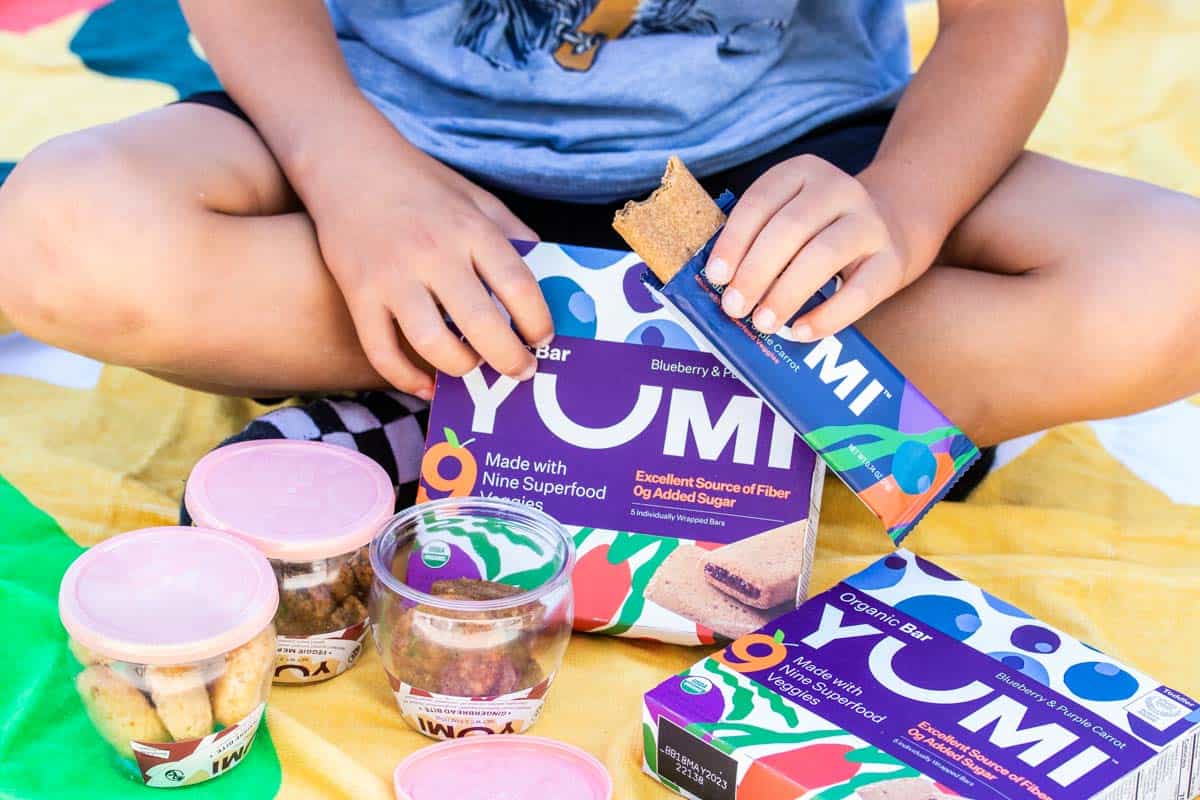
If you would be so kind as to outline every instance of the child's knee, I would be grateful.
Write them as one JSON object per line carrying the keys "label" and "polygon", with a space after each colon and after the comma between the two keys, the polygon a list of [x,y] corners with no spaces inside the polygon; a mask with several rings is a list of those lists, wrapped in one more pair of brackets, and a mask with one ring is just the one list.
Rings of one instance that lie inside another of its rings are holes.
{"label": "child's knee", "polygon": [[63,136],[43,144],[21,161],[0,189],[0,308],[16,328],[51,342],[68,344],[79,337],[111,333],[114,326],[137,325],[136,310],[123,300],[137,296],[126,283],[135,276],[140,253],[144,253],[157,217],[168,212],[161,208],[153,212],[151,185],[132,157],[105,139],[102,128]]}
{"label": "child's knee", "polygon": [[1124,223],[1097,235],[1095,245],[1064,273],[1062,321],[1063,334],[1090,344],[1092,355],[1088,368],[1108,378],[1114,391],[1123,391],[1129,398],[1200,391],[1200,360],[1196,356],[1196,336],[1200,326],[1200,200],[1170,192],[1158,192],[1128,214]]}
{"label": "child's knee", "polygon": [[[1196,337],[1200,327],[1200,200],[1184,195],[1164,192],[1157,202],[1142,210],[1141,234],[1124,248],[1133,275],[1127,283],[1128,292],[1125,301],[1131,305],[1127,313],[1136,314],[1146,347],[1147,368],[1163,378],[1188,370],[1194,378],[1200,378],[1200,360],[1196,356]],[[1110,310],[1116,319],[1123,315],[1123,310],[1119,307]],[[1192,391],[1200,391],[1200,385],[1193,385]]]}

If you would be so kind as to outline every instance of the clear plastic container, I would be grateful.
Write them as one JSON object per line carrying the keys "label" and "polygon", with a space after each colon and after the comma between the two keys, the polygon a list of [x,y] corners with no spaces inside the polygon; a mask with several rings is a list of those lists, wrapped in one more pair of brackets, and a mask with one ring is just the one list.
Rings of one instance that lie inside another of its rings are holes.
{"label": "clear plastic container", "polygon": [[279,559],[269,559],[279,582],[280,604],[276,619],[279,636],[305,638],[364,625],[368,617],[367,607],[373,577],[369,559],[369,544],[354,551],[311,561],[290,561]]}
{"label": "clear plastic container", "polygon": [[571,631],[573,600],[570,577],[574,562],[574,544],[563,527],[539,510],[506,501],[480,498],[448,498],[415,506],[393,518],[370,546],[375,575],[370,607],[374,637],[403,717],[416,730],[433,738],[454,738],[477,733],[518,733],[527,730],[537,719],[561,662]]}
{"label": "clear plastic container", "polygon": [[214,450],[199,461],[189,477],[184,501],[196,524],[229,532],[255,546],[269,558],[279,585],[280,600],[276,624],[278,635],[275,683],[302,684],[322,681],[347,671],[359,657],[369,625],[367,607],[372,580],[368,543],[394,511],[395,495],[390,478],[380,465],[354,450],[317,442],[278,440],[263,440],[235,444]]}
{"label": "clear plastic container", "polygon": [[254,548],[218,531],[178,527],[141,530],[116,536],[84,552],[67,571],[60,586],[59,607],[71,652],[80,667],[74,684],[97,732],[109,745],[118,769],[150,787],[188,786],[217,777],[240,763],[250,748],[263,715],[272,680],[275,657],[275,630],[272,621],[278,601],[277,585],[267,560]]}

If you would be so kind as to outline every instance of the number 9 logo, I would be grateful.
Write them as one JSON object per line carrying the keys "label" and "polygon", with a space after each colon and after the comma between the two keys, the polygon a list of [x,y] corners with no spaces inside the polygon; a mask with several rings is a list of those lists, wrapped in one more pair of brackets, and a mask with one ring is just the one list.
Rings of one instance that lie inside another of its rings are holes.
{"label": "number 9 logo", "polygon": [[[455,433],[450,428],[443,428],[446,441],[435,444],[426,451],[422,459],[421,474],[423,485],[418,488],[417,502],[427,502],[430,498],[425,486],[440,492],[445,492],[447,497],[462,497],[470,495],[475,485],[478,469],[476,460],[467,447],[474,439],[460,443]],[[457,474],[452,478],[444,478],[441,472],[442,461],[451,460],[458,463]]]}
{"label": "number 9 logo", "polygon": [[[787,656],[787,647],[772,637],[762,633],[753,633],[742,637],[731,643],[726,650],[714,656],[718,662],[740,673],[753,672],[773,667],[784,661]],[[751,648],[759,649],[759,653],[752,653]],[[766,647],[766,652],[761,651]]]}

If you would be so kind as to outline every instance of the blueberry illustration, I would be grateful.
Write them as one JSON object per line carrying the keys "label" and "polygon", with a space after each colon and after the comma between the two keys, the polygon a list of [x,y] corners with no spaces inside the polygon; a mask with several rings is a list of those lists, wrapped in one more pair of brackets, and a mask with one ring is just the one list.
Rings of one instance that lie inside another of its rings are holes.
{"label": "blueberry illustration", "polygon": [[1138,689],[1138,682],[1131,674],[1109,662],[1094,661],[1080,663],[1069,668],[1064,675],[1064,680],[1069,690],[1082,699],[1097,701],[1113,701],[1126,699],[1132,697]]}
{"label": "blueberry illustration", "polygon": [[914,441],[905,441],[897,449],[892,461],[892,473],[897,483],[903,491],[909,494],[920,494],[926,492],[931,486],[937,471],[937,464],[935,456],[927,445]]}

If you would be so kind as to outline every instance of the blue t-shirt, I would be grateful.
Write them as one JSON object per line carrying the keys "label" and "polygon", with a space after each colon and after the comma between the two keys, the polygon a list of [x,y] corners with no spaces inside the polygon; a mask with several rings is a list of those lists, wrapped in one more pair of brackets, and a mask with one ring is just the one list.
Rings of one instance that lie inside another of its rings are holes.
{"label": "blue t-shirt", "polygon": [[485,176],[491,183],[535,196],[595,203],[636,195],[656,186],[668,155],[677,154],[698,174],[709,174],[757,157],[824,123],[849,114],[895,103],[909,76],[908,40],[901,0],[328,0],[343,51],[360,87],[413,144],[468,175]]}

